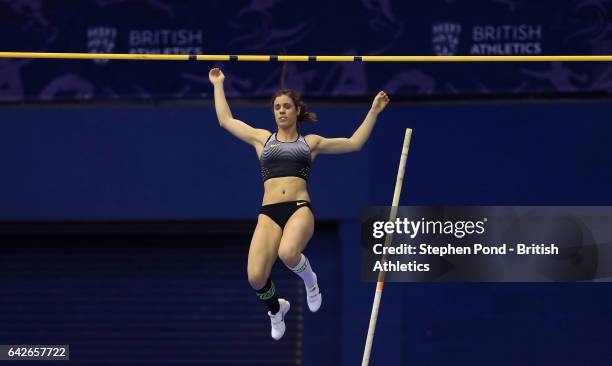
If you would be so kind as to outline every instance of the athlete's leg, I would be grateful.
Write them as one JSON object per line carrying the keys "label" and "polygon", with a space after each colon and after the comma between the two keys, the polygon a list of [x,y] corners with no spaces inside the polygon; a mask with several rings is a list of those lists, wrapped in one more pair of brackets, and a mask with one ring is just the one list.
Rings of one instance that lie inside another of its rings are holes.
{"label": "athlete's leg", "polygon": [[285,226],[279,248],[279,256],[284,263],[288,267],[295,273],[303,279],[307,293],[307,297],[309,309],[314,312],[318,310],[321,304],[322,297],[318,287],[316,275],[312,270],[311,266],[307,258],[302,253],[312,236],[314,231],[314,217],[312,212],[309,207],[301,207],[290,218]]}
{"label": "athlete's leg", "polygon": [[248,256],[247,273],[249,282],[252,288],[256,291],[259,298],[267,304],[269,310],[268,314],[271,320],[271,336],[278,341],[284,334],[285,330],[284,316],[289,311],[290,305],[288,301],[278,298],[276,292],[274,285],[270,277],[270,273],[277,256],[282,230],[272,219],[265,215],[260,214],[258,218],[258,222],[252,238]]}
{"label": "athlete's leg", "polygon": [[277,257],[282,231],[278,225],[270,218],[266,215],[260,214],[258,217],[258,222],[252,238],[249,250],[247,268],[248,281],[253,289],[258,292],[259,297],[266,302],[272,313],[278,312],[278,303],[274,291],[270,291],[274,284],[269,280],[271,269]]}
{"label": "athlete's leg", "polygon": [[306,247],[314,232],[314,215],[309,207],[303,207],[296,210],[288,220],[283,231],[278,252],[279,257],[288,267],[293,268],[298,265],[301,259],[302,252]]}

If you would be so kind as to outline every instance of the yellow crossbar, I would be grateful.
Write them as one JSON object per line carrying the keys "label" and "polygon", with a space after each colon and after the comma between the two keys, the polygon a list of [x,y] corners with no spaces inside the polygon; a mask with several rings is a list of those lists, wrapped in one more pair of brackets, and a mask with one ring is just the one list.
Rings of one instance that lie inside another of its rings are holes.
{"label": "yellow crossbar", "polygon": [[253,61],[268,62],[272,61],[305,62],[309,61],[324,62],[549,62],[553,61],[574,62],[612,62],[612,55],[582,55],[532,56],[319,56],[297,55],[217,55],[161,54],[106,54],[84,53],[55,53],[33,52],[0,52],[0,58],[61,59],[98,59],[121,60],[207,61]]}

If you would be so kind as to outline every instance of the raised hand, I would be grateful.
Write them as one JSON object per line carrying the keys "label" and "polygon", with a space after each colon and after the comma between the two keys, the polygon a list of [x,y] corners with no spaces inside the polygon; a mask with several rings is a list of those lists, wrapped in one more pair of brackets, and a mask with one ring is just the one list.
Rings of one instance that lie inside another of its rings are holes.
{"label": "raised hand", "polygon": [[210,70],[209,75],[209,79],[210,81],[213,85],[222,84],[225,78],[225,77],[222,71],[218,68],[214,68]]}
{"label": "raised hand", "polygon": [[377,113],[378,113],[382,112],[389,102],[390,100],[388,96],[384,91],[380,91],[375,97],[373,102],[372,105],[372,110]]}

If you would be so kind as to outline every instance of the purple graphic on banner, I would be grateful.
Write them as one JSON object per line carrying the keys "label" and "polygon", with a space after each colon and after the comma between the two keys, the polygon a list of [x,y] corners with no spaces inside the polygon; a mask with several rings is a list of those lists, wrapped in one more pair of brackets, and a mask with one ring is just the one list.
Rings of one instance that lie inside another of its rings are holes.
{"label": "purple graphic on banner", "polygon": [[[576,41],[583,41],[593,46],[592,53],[595,54],[602,50],[596,46],[605,41],[610,46],[610,40],[612,33],[612,22],[610,22],[609,13],[607,6],[609,7],[609,2],[604,0],[577,0],[574,12],[570,19],[571,24],[580,24],[576,31],[570,34],[566,39],[567,42]],[[611,48],[608,47],[606,51],[609,52]]]}
{"label": "purple graphic on banner", "polygon": [[383,88],[386,91],[391,94],[397,93],[408,90],[413,94],[432,94],[436,89],[436,81],[430,76],[426,74],[421,70],[413,69],[394,75],[393,78],[386,83]]}
{"label": "purple graphic on banner", "polygon": [[368,94],[367,84],[366,69],[365,65],[361,63],[351,63],[349,64],[339,64],[334,66],[327,76],[322,88],[321,93],[327,92],[332,95],[344,95],[355,96]]}
{"label": "purple graphic on banner", "polygon": [[[152,8],[163,11],[170,17],[174,17],[174,10],[172,5],[166,1],[158,0],[146,0],[146,3]],[[112,5],[117,3],[134,2],[133,0],[97,0],[98,5],[101,7],[105,7],[109,5]]]}
{"label": "purple graphic on banner", "polygon": [[373,50],[368,54],[377,55],[384,53],[393,47],[395,41],[399,39],[403,36],[404,25],[396,16],[392,9],[390,0],[362,0],[363,5],[370,11],[372,12],[371,16],[374,16],[368,21],[369,28],[376,32],[379,32],[385,34],[385,39],[389,39],[391,41],[379,48]]}
{"label": "purple graphic on banner", "polygon": [[0,0],[2,2],[9,4],[11,8],[15,14],[26,18],[27,22],[23,25],[23,29],[26,30],[31,27],[35,25],[46,27],[50,24],[44,15],[42,7],[41,0]]}
{"label": "purple graphic on banner", "polygon": [[[251,80],[243,79],[229,71],[225,70],[224,73],[226,77],[224,84],[224,88],[227,94],[238,96],[249,96],[248,92],[252,88],[252,84]],[[206,86],[210,84],[210,82],[207,74],[198,75],[189,73],[182,73],[181,78],[188,81],[198,84],[206,85]],[[221,67],[219,64],[217,67]]]}
{"label": "purple graphic on banner", "polygon": [[279,50],[287,46],[293,45],[298,43],[308,35],[309,31],[309,24],[305,22],[285,28],[275,28],[274,19],[272,9],[279,0],[252,0],[248,6],[238,12],[235,18],[231,20],[230,25],[244,35],[236,37],[229,42],[229,48],[238,47],[249,50]]}
{"label": "purple graphic on banner", "polygon": [[92,98],[94,94],[94,88],[93,84],[86,80],[75,74],[68,74],[57,77],[47,85],[43,89],[40,94],[40,100],[65,99],[78,99],[83,100]]}
{"label": "purple graphic on banner", "polygon": [[593,89],[600,90],[605,90],[612,91],[612,66],[608,66],[598,75],[598,79],[594,80],[591,86]]}
{"label": "purple graphic on banner", "polygon": [[530,76],[535,79],[542,79],[551,83],[556,91],[569,92],[575,92],[580,88],[575,82],[583,84],[587,82],[588,78],[587,75],[574,72],[569,68],[565,66],[562,62],[552,62],[550,70],[538,71],[526,69],[521,69],[521,72],[526,75]]}
{"label": "purple graphic on banner", "polygon": [[0,59],[0,100],[7,101],[12,101],[21,100],[23,97],[23,85],[21,75],[21,68],[31,61],[25,60]]}
{"label": "purple graphic on banner", "polygon": [[493,1],[507,6],[509,7],[510,12],[514,13],[516,10],[517,5],[517,1],[515,0],[495,0]]}

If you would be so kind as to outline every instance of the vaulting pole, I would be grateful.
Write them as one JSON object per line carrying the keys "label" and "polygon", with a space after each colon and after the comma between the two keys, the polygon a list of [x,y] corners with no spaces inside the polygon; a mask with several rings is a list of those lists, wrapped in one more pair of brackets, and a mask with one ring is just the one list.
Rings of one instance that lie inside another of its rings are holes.
{"label": "vaulting pole", "polygon": [[[367,366],[369,363],[379,308],[385,280],[385,272],[380,270],[378,278],[371,314],[366,341],[362,361],[362,366]],[[396,219],[400,196],[403,183],[406,162],[409,150],[412,132],[412,129],[406,129],[405,135],[395,187],[391,209],[389,221],[393,223]],[[390,246],[392,235],[387,233],[385,240],[385,247]],[[382,263],[386,261],[386,255],[383,255]]]}

